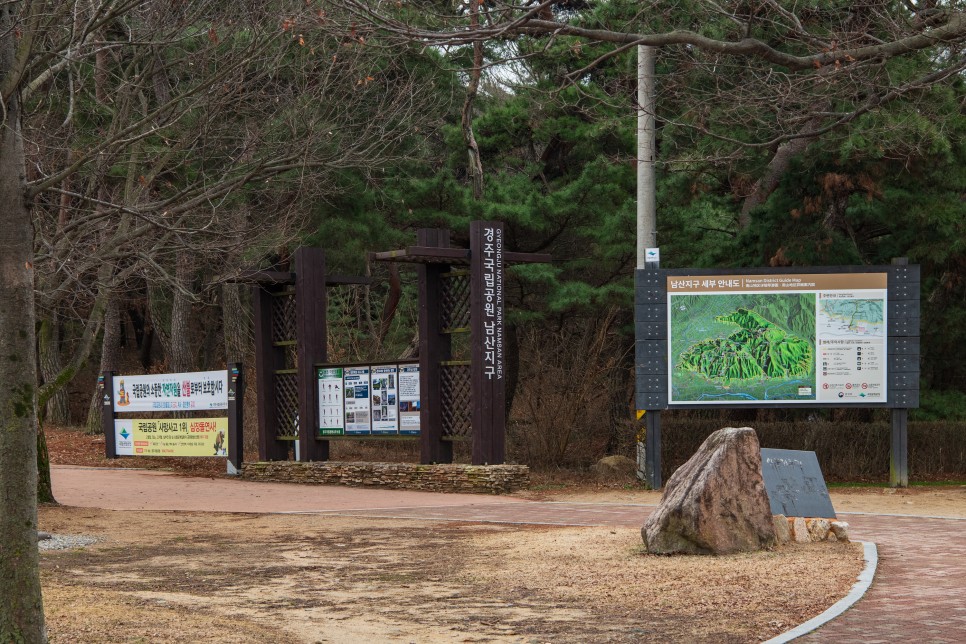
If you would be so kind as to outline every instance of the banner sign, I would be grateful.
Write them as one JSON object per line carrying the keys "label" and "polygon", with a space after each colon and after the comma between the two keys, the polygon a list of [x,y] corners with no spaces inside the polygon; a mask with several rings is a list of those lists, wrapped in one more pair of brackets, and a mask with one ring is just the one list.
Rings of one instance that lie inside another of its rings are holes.
{"label": "banner sign", "polygon": [[887,273],[837,273],[803,274],[667,275],[668,363],[668,404],[756,404],[764,402],[799,403],[885,403],[887,399]]}
{"label": "banner sign", "polygon": [[398,378],[399,418],[399,433],[406,435],[420,435],[420,414],[421,410],[420,397],[420,372],[418,364],[400,365]]}
{"label": "banner sign", "polygon": [[344,396],[345,434],[350,435],[371,434],[370,381],[369,375],[370,368],[366,367],[351,367],[344,370]]}
{"label": "banner sign", "polygon": [[319,436],[340,435],[345,434],[344,393],[344,370],[340,368],[319,368],[318,373],[319,403],[319,427],[318,432]]}
{"label": "banner sign", "polygon": [[317,368],[319,399],[319,410],[317,435],[321,438],[328,436],[405,435],[420,435],[420,384],[418,363],[392,364],[329,366]]}
{"label": "banner sign", "polygon": [[399,429],[398,418],[397,384],[398,366],[394,365],[372,366],[370,375],[372,394],[371,399],[372,421],[372,434],[398,434]]}
{"label": "banner sign", "polygon": [[207,371],[200,372],[165,374],[113,376],[114,406],[116,412],[196,410],[228,409],[228,378],[227,371]]}
{"label": "banner sign", "polygon": [[228,418],[194,418],[192,419],[115,419],[114,424],[117,456],[140,456],[207,457],[219,456],[228,457]]}

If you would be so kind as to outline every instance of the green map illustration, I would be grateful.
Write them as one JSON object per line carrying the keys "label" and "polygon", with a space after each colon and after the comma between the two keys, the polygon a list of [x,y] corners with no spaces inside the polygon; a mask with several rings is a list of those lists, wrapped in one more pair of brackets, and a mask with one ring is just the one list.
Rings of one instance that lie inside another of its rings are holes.
{"label": "green map illustration", "polygon": [[670,302],[672,381],[672,402],[750,402],[760,401],[815,400],[815,293],[773,294],[729,294],[671,295]]}

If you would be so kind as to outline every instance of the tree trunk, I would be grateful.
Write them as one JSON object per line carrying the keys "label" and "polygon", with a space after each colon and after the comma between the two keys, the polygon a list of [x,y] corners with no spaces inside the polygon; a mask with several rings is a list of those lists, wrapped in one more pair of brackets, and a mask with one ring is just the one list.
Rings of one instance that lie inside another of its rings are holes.
{"label": "tree trunk", "polygon": [[[804,137],[800,137],[781,143],[766,168],[765,173],[755,184],[751,193],[745,197],[738,221],[739,230],[746,230],[751,224],[751,214],[754,209],[762,205],[778,186],[782,178],[787,171],[793,159],[805,151],[813,139]],[[800,132],[808,132],[814,130],[821,121],[817,118],[809,120]]]}
{"label": "tree trunk", "polygon": [[192,284],[192,265],[189,251],[182,250],[177,253],[175,278],[177,283],[173,296],[168,353],[168,369],[172,372],[179,373],[192,371],[194,367],[194,361],[192,355],[190,337],[190,322],[192,303],[189,295]]}
{"label": "tree trunk", "polygon": [[[481,42],[473,42],[473,61],[461,116],[461,129],[468,156],[467,169],[475,200],[482,200],[484,174],[478,145],[473,130],[473,111],[481,77],[483,60],[483,46]],[[470,3],[470,13],[471,29],[479,28],[479,4],[475,1]]]}
{"label": "tree trunk", "polygon": [[249,353],[250,336],[241,291],[244,285],[236,283],[225,283],[222,287],[222,296],[224,336],[227,363],[238,362],[246,363]]}
{"label": "tree trunk", "polygon": [[52,483],[50,471],[50,461],[46,438],[42,425],[38,424],[37,441],[38,483],[37,487],[38,503],[56,503],[52,490]]}
{"label": "tree trunk", "polygon": [[[59,374],[62,368],[60,334],[61,336],[61,321],[55,316],[50,319],[45,319],[40,322],[38,339],[41,375],[45,383],[54,380]],[[51,397],[47,403],[44,416],[47,422],[58,425],[66,425],[70,423],[67,390],[61,387]]]}
{"label": "tree trunk", "polygon": [[[116,297],[111,293],[106,304],[104,314],[104,323],[101,352],[99,375],[108,370],[118,370],[120,361],[120,318],[119,309]],[[102,411],[103,407],[100,394],[95,392],[91,399],[84,431],[90,435],[96,435],[102,433]]]}
{"label": "tree trunk", "polygon": [[18,19],[19,4],[6,3],[0,9],[0,89],[3,93],[5,119],[0,128],[0,237],[0,337],[0,501],[0,642],[46,642],[37,541],[37,452],[38,428],[36,402],[37,375],[33,256],[33,226],[25,199],[25,161],[17,87],[19,83],[16,55],[17,44],[23,44]]}

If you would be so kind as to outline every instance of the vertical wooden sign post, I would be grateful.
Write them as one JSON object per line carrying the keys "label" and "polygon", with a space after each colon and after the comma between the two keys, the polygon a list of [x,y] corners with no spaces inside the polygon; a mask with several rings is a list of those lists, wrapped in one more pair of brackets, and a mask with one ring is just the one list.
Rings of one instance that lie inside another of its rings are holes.
{"label": "vertical wooden sign post", "polygon": [[[421,431],[420,438],[422,463],[451,463],[453,459],[453,446],[451,441],[445,440],[443,435],[441,363],[450,360],[452,352],[451,336],[441,331],[441,310],[442,274],[451,271],[450,265],[443,263],[424,263],[418,265],[419,277],[419,359],[420,363]],[[417,243],[420,247],[433,248],[450,248],[450,231],[439,229],[419,229],[417,233]]]}
{"label": "vertical wooden sign post", "polygon": [[276,440],[278,428],[278,414],[275,390],[275,373],[285,367],[285,355],[282,349],[274,345],[272,338],[274,290],[286,282],[281,281],[277,283],[256,283],[253,287],[255,351],[255,369],[258,432],[258,458],[262,461],[286,460],[288,456],[288,443]]}
{"label": "vertical wooden sign post", "polygon": [[329,459],[329,441],[317,440],[318,382],[315,376],[315,364],[327,362],[327,330],[326,326],[327,296],[324,252],[319,248],[300,247],[294,255],[295,270],[298,386],[299,442],[301,461],[323,461]]}
{"label": "vertical wooden sign post", "polygon": [[506,376],[504,354],[504,231],[502,223],[474,221],[470,224],[471,335],[472,355],[471,364],[473,437],[472,460],[474,464],[502,464],[505,459],[505,430],[506,426],[505,393]]}

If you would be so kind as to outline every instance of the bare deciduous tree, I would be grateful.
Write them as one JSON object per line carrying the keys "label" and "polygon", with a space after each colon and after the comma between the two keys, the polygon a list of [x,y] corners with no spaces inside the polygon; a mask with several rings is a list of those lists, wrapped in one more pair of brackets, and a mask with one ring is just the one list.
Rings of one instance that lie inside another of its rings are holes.
{"label": "bare deciduous tree", "polygon": [[[416,124],[432,116],[431,93],[417,83],[408,48],[389,57],[301,0],[238,4],[213,1],[167,3],[138,0],[20,0],[0,4],[0,196],[5,206],[0,216],[0,370],[3,380],[0,408],[0,641],[46,641],[37,563],[36,524],[38,403],[42,406],[74,376],[93,350],[102,325],[109,324],[108,343],[118,326],[115,313],[127,288],[169,290],[181,310],[271,246],[285,243],[298,228],[304,203],[336,189],[341,171],[372,171],[397,156]],[[36,363],[35,309],[45,321],[66,320],[65,340],[72,350],[58,367],[49,361],[39,390]],[[178,312],[162,321],[173,338],[185,316]],[[181,367],[191,355],[174,359]]]}

